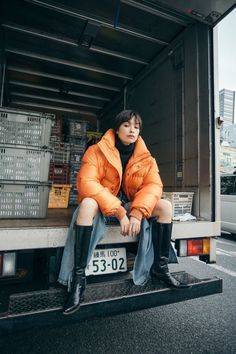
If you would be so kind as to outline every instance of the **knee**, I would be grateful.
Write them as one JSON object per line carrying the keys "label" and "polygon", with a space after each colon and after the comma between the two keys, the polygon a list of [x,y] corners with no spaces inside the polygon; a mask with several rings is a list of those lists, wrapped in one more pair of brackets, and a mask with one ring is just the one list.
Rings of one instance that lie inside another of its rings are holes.
{"label": "knee", "polygon": [[157,203],[154,210],[155,216],[157,216],[161,218],[164,217],[170,219],[172,219],[172,205],[169,200],[164,199],[160,199]]}
{"label": "knee", "polygon": [[93,219],[95,216],[98,210],[98,205],[96,201],[94,199],[90,198],[84,198],[80,203],[79,211],[76,222],[78,226],[79,225],[92,225],[93,221]]}
{"label": "knee", "polygon": [[84,198],[80,203],[80,211],[82,212],[86,212],[87,214],[91,214],[95,215],[98,210],[98,205],[95,199],[91,198]]}

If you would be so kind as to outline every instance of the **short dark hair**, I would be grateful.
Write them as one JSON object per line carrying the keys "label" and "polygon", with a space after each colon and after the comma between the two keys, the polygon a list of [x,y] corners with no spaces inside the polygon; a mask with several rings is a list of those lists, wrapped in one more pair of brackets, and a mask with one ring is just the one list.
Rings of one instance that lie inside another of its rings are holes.
{"label": "short dark hair", "polygon": [[140,128],[140,134],[142,130],[142,119],[139,113],[132,110],[123,110],[116,116],[114,120],[113,126],[112,128],[114,129],[115,133],[124,122],[127,122],[134,117],[139,124]]}

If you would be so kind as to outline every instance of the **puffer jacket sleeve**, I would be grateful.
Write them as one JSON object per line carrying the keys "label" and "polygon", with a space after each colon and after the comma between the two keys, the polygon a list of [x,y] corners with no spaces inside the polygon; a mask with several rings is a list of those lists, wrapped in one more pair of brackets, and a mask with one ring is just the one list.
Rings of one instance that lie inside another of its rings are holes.
{"label": "puffer jacket sleeve", "polygon": [[88,197],[92,198],[96,200],[102,213],[107,216],[112,215],[116,216],[120,221],[126,213],[125,209],[121,205],[121,201],[117,197],[112,194],[108,188],[103,186],[100,181],[99,174],[99,168],[102,168],[99,165],[97,153],[95,150],[96,149],[96,145],[89,147],[82,159],[82,165],[77,176],[77,188],[80,202],[84,198]]}
{"label": "puffer jacket sleeve", "polygon": [[135,196],[131,206],[130,216],[133,216],[140,220],[143,218],[147,218],[151,217],[151,215],[156,203],[162,196],[163,185],[159,174],[159,170],[156,162],[154,158],[152,158],[149,169],[144,177],[143,182],[141,186]]}

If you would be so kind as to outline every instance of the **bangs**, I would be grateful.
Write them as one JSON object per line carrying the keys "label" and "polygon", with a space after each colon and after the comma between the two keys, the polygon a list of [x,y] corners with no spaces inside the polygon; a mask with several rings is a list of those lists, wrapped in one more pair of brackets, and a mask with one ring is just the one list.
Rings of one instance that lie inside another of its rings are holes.
{"label": "bangs", "polygon": [[129,122],[134,116],[135,118],[135,123],[138,124],[139,124],[140,133],[141,133],[142,127],[142,120],[140,114],[132,110],[125,110],[121,112],[115,117],[114,124],[112,128],[116,131],[118,130],[122,123]]}

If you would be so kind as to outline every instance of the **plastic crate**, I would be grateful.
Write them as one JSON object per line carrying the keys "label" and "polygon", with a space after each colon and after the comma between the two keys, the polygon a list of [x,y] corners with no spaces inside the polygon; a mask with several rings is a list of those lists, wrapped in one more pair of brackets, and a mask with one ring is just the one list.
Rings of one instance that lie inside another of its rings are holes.
{"label": "plastic crate", "polygon": [[162,197],[170,201],[172,205],[172,208],[173,216],[180,215],[187,213],[189,213],[191,214],[192,209],[192,205],[194,192],[163,192],[163,193]]}
{"label": "plastic crate", "polygon": [[70,173],[69,182],[73,187],[76,187],[77,175],[77,171],[78,173],[77,169],[73,169],[73,166]]}
{"label": "plastic crate", "polygon": [[70,159],[70,153],[71,153],[69,144],[60,144],[56,143],[52,148],[51,160],[52,162],[57,163],[64,164],[69,163]]}
{"label": "plastic crate", "polygon": [[51,134],[53,136],[61,137],[62,135],[62,117],[56,117],[55,120],[55,122],[52,127]]}
{"label": "plastic crate", "polygon": [[49,194],[48,208],[68,208],[69,199],[70,191],[72,186],[67,184],[63,185],[57,184],[53,184]]}
{"label": "plastic crate", "polygon": [[48,180],[53,182],[56,184],[66,184],[69,182],[70,172],[70,164],[56,164],[52,162],[51,161],[49,171],[49,175]]}
{"label": "plastic crate", "polygon": [[66,134],[65,139],[66,142],[71,144],[71,146],[74,145],[78,147],[80,147],[81,151],[84,152],[87,146],[87,140],[86,136],[83,136],[71,137],[67,135]]}
{"label": "plastic crate", "polygon": [[77,186],[73,186],[71,192],[70,191],[69,201],[69,205],[74,206],[74,205],[78,205],[78,193],[76,187]]}
{"label": "plastic crate", "polygon": [[25,149],[21,147],[0,146],[0,180],[35,181],[40,182],[44,182],[48,181],[48,175],[50,159],[50,152],[45,150],[31,149]]}
{"label": "plastic crate", "polygon": [[80,164],[83,156],[83,153],[81,152],[76,152],[72,150],[71,153],[70,160],[71,164],[76,164],[76,165]]}
{"label": "plastic crate", "polygon": [[87,122],[85,121],[73,121],[71,120],[67,123],[69,123],[69,136],[73,137],[77,137],[86,136],[87,124]]}
{"label": "plastic crate", "polygon": [[47,209],[49,192],[50,184],[46,183],[29,183],[27,184],[19,182],[2,181],[0,184],[0,218],[45,218],[47,215]]}
{"label": "plastic crate", "polygon": [[49,144],[51,149],[52,146],[52,148],[56,145],[60,145],[62,140],[60,136],[52,135],[51,135]]}
{"label": "plastic crate", "polygon": [[38,147],[48,147],[51,133],[52,126],[55,116],[51,114],[43,113],[37,113],[6,109],[0,109],[0,143],[6,144],[23,145]]}

